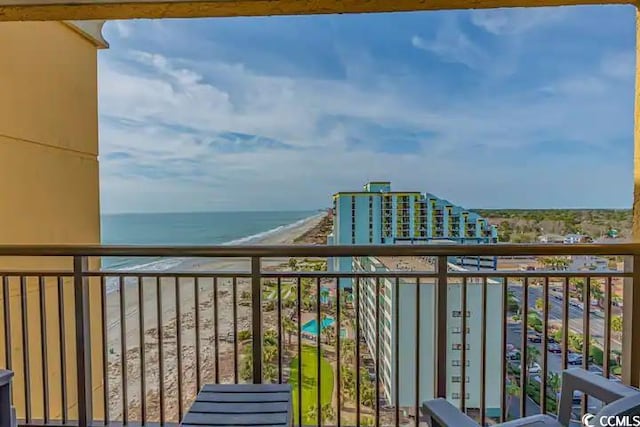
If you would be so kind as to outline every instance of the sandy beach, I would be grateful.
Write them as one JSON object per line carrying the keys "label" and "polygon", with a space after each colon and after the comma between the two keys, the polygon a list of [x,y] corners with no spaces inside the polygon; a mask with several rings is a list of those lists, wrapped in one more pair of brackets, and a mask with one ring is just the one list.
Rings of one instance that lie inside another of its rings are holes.
{"label": "sandy beach", "polygon": [[[160,420],[159,379],[164,380],[164,420],[178,422],[178,388],[182,390],[182,407],[185,411],[197,392],[196,372],[201,372],[200,384],[211,382],[233,382],[235,377],[234,350],[234,285],[236,300],[236,332],[251,331],[251,301],[249,279],[239,279],[221,278],[217,279],[217,305],[214,304],[214,280],[211,276],[195,279],[191,277],[157,279],[151,277],[138,280],[129,278],[125,283],[124,301],[125,313],[124,329],[121,325],[121,293],[117,290],[107,295],[107,324],[109,413],[112,421],[123,417],[123,399],[129,402],[127,409],[129,420],[141,419],[141,366],[144,366],[146,397],[146,419],[151,422]],[[309,219],[244,243],[255,245],[301,244],[318,242],[318,230],[325,215],[320,214]],[[249,259],[208,259],[199,258],[184,260],[175,267],[162,272],[249,271]],[[276,328],[275,312],[263,313],[263,329]],[[262,269],[273,269],[285,263],[287,259],[270,259],[263,262]],[[159,326],[162,327],[163,367],[159,362]],[[218,347],[216,350],[214,326],[216,319],[218,323]],[[126,381],[122,380],[123,358],[126,365]],[[144,341],[144,361],[141,355],[141,337]],[[217,354],[219,378],[215,378]],[[196,291],[199,309],[196,317]],[[124,358],[122,352],[123,346],[127,349]],[[315,239],[301,238],[315,235]],[[123,381],[129,385],[123,390]],[[121,345],[124,337],[127,346]],[[142,313],[139,309],[142,298]],[[200,345],[196,353],[196,343]],[[161,296],[159,305],[158,290]],[[179,329],[176,320],[180,320]]]}

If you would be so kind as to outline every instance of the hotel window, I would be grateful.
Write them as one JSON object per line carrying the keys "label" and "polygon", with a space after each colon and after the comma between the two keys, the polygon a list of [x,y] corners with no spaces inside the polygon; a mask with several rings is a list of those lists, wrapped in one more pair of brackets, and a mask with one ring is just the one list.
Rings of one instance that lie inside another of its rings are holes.
{"label": "hotel window", "polygon": [[[452,376],[452,382],[455,383],[460,383],[461,381],[461,376]],[[468,383],[470,382],[469,376],[466,376],[465,378],[465,382]]]}
{"label": "hotel window", "polygon": [[[454,310],[453,312],[452,310],[452,317],[457,318],[461,317],[462,315],[462,311],[458,310]],[[470,317],[470,311],[466,311],[466,317]]]}
{"label": "hotel window", "polygon": [[[460,399],[460,393],[456,392],[453,392],[452,395],[452,399]],[[470,398],[470,394],[469,393],[465,393],[465,399],[469,399]]]}
{"label": "hotel window", "polygon": [[[455,334],[460,334],[462,329],[461,327],[452,327],[452,333]],[[470,333],[470,329],[468,326],[466,329],[466,333],[468,334]]]}
{"label": "hotel window", "polygon": [[[462,350],[462,344],[460,343],[456,343],[452,344],[452,350]],[[466,349],[467,350],[471,349],[470,348],[470,346],[467,342]]]}
{"label": "hotel window", "polygon": [[[452,360],[452,367],[460,367],[461,365],[461,361],[456,359],[457,360]],[[466,362],[466,366],[469,367],[470,365],[470,360],[467,360]]]}

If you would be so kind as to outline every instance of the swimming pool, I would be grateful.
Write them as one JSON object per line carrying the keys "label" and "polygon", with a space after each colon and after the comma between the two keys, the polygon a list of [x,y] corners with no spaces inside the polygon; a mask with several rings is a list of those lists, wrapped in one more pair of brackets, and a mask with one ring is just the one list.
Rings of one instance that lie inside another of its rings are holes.
{"label": "swimming pool", "polygon": [[[302,332],[317,335],[318,333],[318,329],[317,320],[313,319],[306,323],[302,327]],[[321,326],[323,330],[330,326],[336,321],[331,317],[326,317],[321,321],[322,325]]]}

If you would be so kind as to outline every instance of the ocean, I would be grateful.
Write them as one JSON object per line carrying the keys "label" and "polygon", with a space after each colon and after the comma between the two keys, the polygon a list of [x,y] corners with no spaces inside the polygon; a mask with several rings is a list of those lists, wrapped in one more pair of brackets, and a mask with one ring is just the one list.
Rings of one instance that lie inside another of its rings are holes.
{"label": "ocean", "polygon": [[[247,244],[271,234],[280,232],[297,225],[321,212],[317,211],[291,211],[237,212],[121,214],[109,214],[101,216],[102,243],[106,245],[200,245]],[[103,258],[102,267],[112,269],[129,269],[166,270],[181,263],[183,259],[131,258],[113,258]]]}

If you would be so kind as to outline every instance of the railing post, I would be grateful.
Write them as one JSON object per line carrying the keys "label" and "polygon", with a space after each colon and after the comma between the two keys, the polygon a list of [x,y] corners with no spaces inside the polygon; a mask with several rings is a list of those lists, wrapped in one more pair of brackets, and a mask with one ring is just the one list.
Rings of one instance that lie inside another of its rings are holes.
{"label": "railing post", "polygon": [[252,298],[252,326],[253,348],[253,383],[258,384],[262,382],[262,318],[261,314],[262,310],[261,301],[262,301],[261,276],[261,261],[260,257],[251,257],[251,276]]}
{"label": "railing post", "polygon": [[625,258],[624,267],[626,271],[632,270],[633,278],[625,278],[623,290],[623,323],[622,346],[623,355],[622,358],[622,375],[624,383],[636,387],[640,386],[640,275],[640,256],[634,255]]}
{"label": "railing post", "polygon": [[91,368],[90,331],[89,319],[90,313],[88,285],[88,281],[84,274],[88,268],[88,262],[87,257],[75,255],[73,259],[74,294],[75,322],[76,364],[78,423],[78,427],[86,427],[90,425],[92,421],[92,406]]}
{"label": "railing post", "polygon": [[[448,289],[447,274],[447,269],[448,265],[446,256],[438,256],[437,260],[436,315],[436,326],[437,330],[436,335],[436,371],[435,375],[436,381],[436,397],[446,398],[447,372],[447,322],[448,314],[447,293]],[[418,317],[421,314],[417,313]]]}

